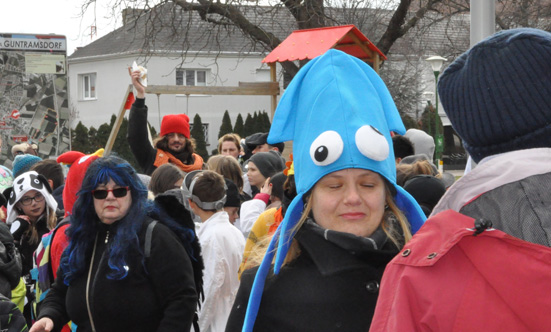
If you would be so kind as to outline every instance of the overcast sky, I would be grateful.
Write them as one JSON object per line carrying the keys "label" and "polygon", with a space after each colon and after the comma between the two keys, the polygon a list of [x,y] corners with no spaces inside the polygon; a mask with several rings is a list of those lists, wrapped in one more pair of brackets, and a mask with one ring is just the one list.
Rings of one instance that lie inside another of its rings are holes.
{"label": "overcast sky", "polygon": [[[52,33],[66,36],[68,45],[67,50],[67,55],[70,55],[76,47],[87,45],[93,40],[90,35],[91,27],[94,23],[94,8],[90,8],[84,17],[79,17],[81,0],[1,0],[3,12],[2,18],[0,21],[0,33],[19,33],[48,34]],[[98,5],[95,9],[96,13],[96,17],[97,35],[94,39],[98,38],[110,32],[115,28],[115,24],[114,20],[106,18],[110,14],[109,10]]]}

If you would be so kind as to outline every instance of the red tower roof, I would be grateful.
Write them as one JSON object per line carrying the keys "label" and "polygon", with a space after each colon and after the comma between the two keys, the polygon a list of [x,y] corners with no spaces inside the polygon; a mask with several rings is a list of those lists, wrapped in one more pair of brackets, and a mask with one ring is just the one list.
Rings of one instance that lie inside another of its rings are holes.
{"label": "red tower roof", "polygon": [[346,26],[328,27],[312,29],[298,30],[291,33],[287,38],[262,60],[263,63],[268,63],[312,59],[324,53],[329,49],[334,48],[361,59],[367,62],[373,62],[376,54],[383,60],[387,59],[385,55],[364,35],[353,25],[344,25]]}

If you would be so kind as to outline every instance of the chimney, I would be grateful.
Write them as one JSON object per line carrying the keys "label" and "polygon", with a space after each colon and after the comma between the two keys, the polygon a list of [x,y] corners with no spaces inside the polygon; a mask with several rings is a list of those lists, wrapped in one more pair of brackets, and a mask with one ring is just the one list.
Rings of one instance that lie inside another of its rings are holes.
{"label": "chimney", "polygon": [[143,9],[133,8],[124,8],[122,12],[123,25],[125,25],[130,22],[135,20],[140,17],[144,10]]}

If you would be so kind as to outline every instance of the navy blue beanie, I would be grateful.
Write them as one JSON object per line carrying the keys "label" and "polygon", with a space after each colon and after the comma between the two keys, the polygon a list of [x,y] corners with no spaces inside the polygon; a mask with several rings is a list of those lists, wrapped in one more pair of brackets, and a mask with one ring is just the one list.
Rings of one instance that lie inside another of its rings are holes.
{"label": "navy blue beanie", "polygon": [[551,33],[536,29],[521,28],[501,31],[480,42],[456,59],[441,75],[438,85],[438,91],[441,101],[454,129],[462,139],[465,147],[474,161],[478,162],[486,156],[517,150],[541,147],[551,147],[551,75]]}

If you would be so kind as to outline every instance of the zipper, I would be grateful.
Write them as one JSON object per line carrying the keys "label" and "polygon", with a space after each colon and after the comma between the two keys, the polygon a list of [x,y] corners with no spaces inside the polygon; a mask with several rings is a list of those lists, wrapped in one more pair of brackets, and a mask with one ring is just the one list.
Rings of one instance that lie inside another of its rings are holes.
{"label": "zipper", "polygon": [[86,301],[88,313],[89,318],[92,330],[92,332],[96,332],[95,326],[93,320],[90,303],[90,296],[89,298],[90,292],[90,283],[92,270],[93,268],[95,255],[97,246],[98,234],[96,234],[93,251],[90,264],[86,286]]}

